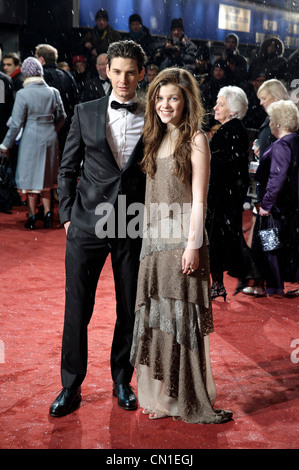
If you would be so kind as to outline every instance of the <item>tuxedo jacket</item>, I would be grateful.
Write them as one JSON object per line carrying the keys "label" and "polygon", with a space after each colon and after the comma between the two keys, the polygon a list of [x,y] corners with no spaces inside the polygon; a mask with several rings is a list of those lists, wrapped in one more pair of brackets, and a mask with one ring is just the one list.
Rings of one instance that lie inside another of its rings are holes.
{"label": "tuxedo jacket", "polygon": [[109,100],[109,95],[104,98],[76,105],[70,129],[63,154],[58,176],[59,213],[62,225],[68,221],[84,231],[95,235],[95,227],[100,218],[96,213],[97,206],[102,203],[108,203],[114,206],[119,195],[125,196],[126,207],[135,202],[143,203],[145,191],[145,176],[141,170],[139,164],[143,156],[143,144],[141,136],[124,168],[120,171],[106,138],[106,113]]}

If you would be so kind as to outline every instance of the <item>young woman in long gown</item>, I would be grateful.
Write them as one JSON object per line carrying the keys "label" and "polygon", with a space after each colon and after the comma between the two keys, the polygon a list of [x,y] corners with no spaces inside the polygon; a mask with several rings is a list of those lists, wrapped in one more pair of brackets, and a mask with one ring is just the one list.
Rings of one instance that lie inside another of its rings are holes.
{"label": "young woman in long gown", "polygon": [[169,416],[193,423],[221,423],[231,419],[233,412],[212,409],[216,398],[216,389],[211,370],[209,346],[209,335],[213,330],[210,290],[208,253],[204,222],[209,173],[210,156],[207,137],[199,130],[204,114],[196,81],[190,73],[182,69],[172,68],[161,71],[151,84],[148,92],[144,132],[145,154],[142,165],[147,177],[143,241],[140,261],[136,306],[135,328],[130,361],[136,365],[139,403],[151,420]]}

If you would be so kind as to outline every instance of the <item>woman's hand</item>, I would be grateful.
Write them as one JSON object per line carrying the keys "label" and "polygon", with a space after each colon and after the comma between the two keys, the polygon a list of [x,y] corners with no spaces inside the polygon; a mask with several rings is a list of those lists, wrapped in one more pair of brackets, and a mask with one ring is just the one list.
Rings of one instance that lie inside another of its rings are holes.
{"label": "woman's hand", "polygon": [[199,250],[197,249],[193,249],[187,248],[184,252],[182,258],[182,269],[183,273],[189,275],[191,274],[198,268],[199,264]]}
{"label": "woman's hand", "polygon": [[259,209],[259,215],[262,216],[267,216],[271,213],[265,210],[261,207]]}

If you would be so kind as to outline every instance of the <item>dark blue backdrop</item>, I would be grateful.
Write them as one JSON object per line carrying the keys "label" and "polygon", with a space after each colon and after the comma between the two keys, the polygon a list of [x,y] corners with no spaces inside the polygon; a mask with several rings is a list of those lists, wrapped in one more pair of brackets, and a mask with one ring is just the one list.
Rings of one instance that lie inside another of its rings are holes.
{"label": "dark blue backdrop", "polygon": [[[80,5],[80,26],[95,26],[95,13],[100,8],[106,9],[109,15],[109,23],[116,29],[122,31],[128,31],[128,18],[133,12],[141,15],[144,25],[148,27],[153,34],[169,34],[170,23],[172,18],[182,17],[184,22],[186,35],[191,38],[223,41],[227,33],[232,31],[238,34],[241,43],[254,44],[262,39],[265,35],[276,34],[285,42],[285,47],[299,47],[299,13],[286,11],[275,6],[269,6],[263,2],[258,4],[234,0],[107,0],[81,0]],[[251,11],[250,32],[244,32],[232,29],[218,29],[218,23],[219,3],[233,7],[237,10],[241,8]],[[272,0],[277,5],[284,4],[283,0]]]}

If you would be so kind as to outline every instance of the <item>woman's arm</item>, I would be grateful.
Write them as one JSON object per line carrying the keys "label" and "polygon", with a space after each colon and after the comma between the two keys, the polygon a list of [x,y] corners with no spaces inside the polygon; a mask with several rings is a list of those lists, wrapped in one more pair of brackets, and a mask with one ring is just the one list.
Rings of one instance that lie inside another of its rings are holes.
{"label": "woman's arm", "polygon": [[210,159],[210,152],[207,137],[200,131],[195,137],[192,146],[191,156],[192,178],[192,208],[191,213],[187,247],[182,258],[182,269],[184,274],[190,274],[189,267],[190,267],[194,270],[198,268],[199,264],[199,249],[202,244],[203,237],[203,233],[206,211],[206,202],[209,179]]}
{"label": "woman's arm", "polygon": [[6,149],[10,149],[13,145],[17,136],[22,127],[24,127],[26,123],[27,113],[28,108],[25,100],[22,93],[17,92],[14,105],[13,107],[10,125],[2,144]]}
{"label": "woman's arm", "polygon": [[273,206],[276,202],[280,191],[286,179],[289,167],[291,160],[291,149],[285,140],[280,140],[275,142],[272,147],[270,172],[269,175],[265,194],[261,202],[260,215],[267,215],[271,210]]}

